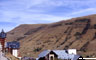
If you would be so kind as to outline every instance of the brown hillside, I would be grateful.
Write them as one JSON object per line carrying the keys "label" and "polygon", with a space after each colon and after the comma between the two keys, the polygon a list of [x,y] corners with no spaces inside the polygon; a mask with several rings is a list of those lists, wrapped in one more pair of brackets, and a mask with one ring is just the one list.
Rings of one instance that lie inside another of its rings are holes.
{"label": "brown hillside", "polygon": [[16,40],[20,42],[21,44],[20,52],[22,55],[23,56],[30,56],[37,57],[40,52],[46,49],[62,49],[75,48],[77,49],[79,54],[92,56],[94,55],[95,57],[96,53],[95,55],[96,47],[95,49],[96,45],[96,15],[89,15],[91,16],[87,16],[75,18],[69,20],[63,21],[58,22],[49,24],[30,24],[32,25],[28,24],[30,25],[27,24],[21,25],[12,30],[13,31],[8,32],[7,37],[7,41],[12,41]]}

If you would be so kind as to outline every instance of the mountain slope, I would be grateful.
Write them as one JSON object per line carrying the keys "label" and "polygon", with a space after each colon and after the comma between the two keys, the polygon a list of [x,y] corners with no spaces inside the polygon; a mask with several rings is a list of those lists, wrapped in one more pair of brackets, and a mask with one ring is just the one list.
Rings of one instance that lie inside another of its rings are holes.
{"label": "mountain slope", "polygon": [[95,54],[96,52],[95,53],[96,47],[95,49],[96,45],[96,15],[89,15],[91,16],[87,16],[75,18],[69,20],[63,21],[58,22],[49,24],[33,24],[29,25],[27,24],[21,25],[17,27],[11,31],[7,33],[7,41],[12,41],[16,40],[20,42],[21,44],[20,52],[22,55],[23,56],[30,56],[37,57],[38,54],[42,51],[46,49],[62,49],[75,48],[77,49],[79,54],[93,56],[93,55],[95,56],[94,52]]}

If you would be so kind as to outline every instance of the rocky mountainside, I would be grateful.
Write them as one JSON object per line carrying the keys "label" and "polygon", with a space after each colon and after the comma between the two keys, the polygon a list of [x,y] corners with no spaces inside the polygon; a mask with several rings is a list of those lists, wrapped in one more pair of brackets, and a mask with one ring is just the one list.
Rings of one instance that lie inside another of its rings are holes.
{"label": "rocky mountainside", "polygon": [[40,52],[47,49],[66,49],[73,48],[78,50],[78,53],[84,56],[89,56],[94,57],[96,53],[96,47],[95,49],[96,45],[96,15],[92,15],[88,16],[81,17],[75,18],[73,18],[69,20],[66,20],[54,23],[46,24],[24,24],[17,27],[11,31],[10,30],[7,34],[7,41],[13,41],[15,40],[20,42],[21,44],[20,52],[22,56],[30,56],[37,57]]}

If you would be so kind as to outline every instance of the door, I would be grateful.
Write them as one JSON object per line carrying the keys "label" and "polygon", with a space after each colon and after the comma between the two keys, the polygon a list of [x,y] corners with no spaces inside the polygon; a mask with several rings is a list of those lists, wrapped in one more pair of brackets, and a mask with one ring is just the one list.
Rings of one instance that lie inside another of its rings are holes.
{"label": "door", "polygon": [[54,54],[50,54],[49,56],[49,60],[54,60]]}
{"label": "door", "polygon": [[53,60],[54,60],[53,56],[51,56],[50,59]]}

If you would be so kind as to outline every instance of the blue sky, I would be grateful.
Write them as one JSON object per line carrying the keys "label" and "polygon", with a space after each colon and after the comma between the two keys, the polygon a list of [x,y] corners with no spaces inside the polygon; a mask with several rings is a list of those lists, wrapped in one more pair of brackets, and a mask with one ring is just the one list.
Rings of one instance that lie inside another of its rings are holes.
{"label": "blue sky", "polygon": [[0,0],[0,30],[3,29],[6,31],[6,32],[11,30],[17,26],[21,24],[34,24],[45,23],[49,23],[56,22],[62,20],[71,19],[69,18],[84,16],[94,14],[96,14],[96,0]]}

